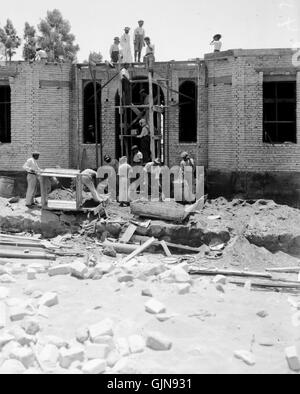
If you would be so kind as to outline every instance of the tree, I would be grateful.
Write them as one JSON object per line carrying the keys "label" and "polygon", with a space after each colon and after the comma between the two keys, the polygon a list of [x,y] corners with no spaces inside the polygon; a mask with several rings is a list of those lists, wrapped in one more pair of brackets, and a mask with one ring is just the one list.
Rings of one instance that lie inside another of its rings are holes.
{"label": "tree", "polygon": [[17,32],[13,25],[11,20],[7,18],[6,26],[5,24],[4,28],[0,28],[0,42],[4,45],[5,49],[5,59],[11,61],[12,57],[16,54],[16,50],[21,44],[21,39],[17,36]]}
{"label": "tree", "polygon": [[28,61],[34,59],[36,52],[36,42],[37,44],[36,30],[34,26],[32,26],[27,22],[25,23],[24,34],[24,38],[25,42],[23,50],[23,56],[24,60]]}
{"label": "tree", "polygon": [[48,52],[49,56],[51,60],[60,60],[61,58],[66,59],[73,61],[76,55],[79,50],[79,46],[75,44],[75,36],[71,32],[71,26],[69,21],[65,20],[59,10],[55,9],[52,11],[48,11],[46,18],[42,20],[38,26],[38,28],[41,34],[38,39],[38,45],[43,49]]}
{"label": "tree", "polygon": [[99,52],[92,51],[94,52],[90,52],[88,63],[89,63],[93,65],[99,64],[102,63],[103,59],[103,55]]}

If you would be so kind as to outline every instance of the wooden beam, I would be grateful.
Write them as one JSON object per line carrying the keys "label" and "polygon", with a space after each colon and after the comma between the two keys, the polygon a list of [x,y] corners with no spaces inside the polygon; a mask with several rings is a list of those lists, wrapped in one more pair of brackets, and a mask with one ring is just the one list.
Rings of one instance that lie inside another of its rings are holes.
{"label": "wooden beam", "polygon": [[122,237],[120,238],[119,242],[127,244],[129,242],[136,231],[137,230],[137,226],[130,224],[128,228],[126,230]]}
{"label": "wooden beam", "polygon": [[218,275],[229,276],[252,277],[257,278],[261,278],[272,279],[272,275],[270,274],[261,273],[255,272],[227,270],[215,269],[211,270],[205,269],[192,269],[188,272],[192,275],[203,275],[214,276]]}
{"label": "wooden beam", "polygon": [[300,267],[284,267],[282,268],[274,268],[266,269],[267,272],[280,273],[294,273],[298,274],[300,271]]}
{"label": "wooden beam", "polygon": [[155,134],[154,123],[154,112],[153,108],[154,104],[153,93],[153,80],[152,73],[150,72],[148,73],[149,83],[149,121],[150,133],[151,145],[150,143],[151,156],[152,160],[154,160],[156,156],[155,151],[155,142],[154,138]]}
{"label": "wooden beam", "polygon": [[[138,249],[133,252],[127,257],[126,257],[123,261],[124,264],[128,262],[146,250],[157,241],[156,240],[153,236],[152,238],[139,247],[138,248]],[[300,284],[299,285],[300,287]]]}
{"label": "wooden beam", "polygon": [[160,243],[163,248],[165,253],[167,257],[172,257],[172,254],[169,249],[165,241],[161,241]]}
{"label": "wooden beam", "polygon": [[[300,283],[292,282],[271,281],[267,281],[261,282],[251,281],[251,285],[252,287],[265,288],[272,288],[291,289],[300,289]],[[230,280],[231,285],[232,284],[241,285],[245,285],[246,282],[242,280]]]}

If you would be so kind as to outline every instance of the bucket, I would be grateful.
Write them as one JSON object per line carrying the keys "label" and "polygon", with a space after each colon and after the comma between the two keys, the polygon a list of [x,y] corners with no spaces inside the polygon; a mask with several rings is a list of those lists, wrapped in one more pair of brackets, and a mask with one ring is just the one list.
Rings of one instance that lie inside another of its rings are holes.
{"label": "bucket", "polygon": [[14,187],[14,179],[6,177],[0,177],[0,197],[9,198],[13,197]]}

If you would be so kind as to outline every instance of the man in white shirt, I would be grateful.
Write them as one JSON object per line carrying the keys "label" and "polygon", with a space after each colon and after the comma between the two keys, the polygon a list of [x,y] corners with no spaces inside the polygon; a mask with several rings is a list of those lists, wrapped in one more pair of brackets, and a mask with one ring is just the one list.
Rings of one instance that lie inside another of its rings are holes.
{"label": "man in white shirt", "polygon": [[121,37],[120,44],[121,44],[122,54],[122,63],[127,63],[131,64],[133,61],[131,49],[131,43],[130,36],[129,31],[130,33],[130,28],[128,27],[124,28],[125,32]]}
{"label": "man in white shirt", "polygon": [[135,29],[134,34],[134,42],[135,58],[135,62],[141,62],[141,56],[142,50],[145,45],[145,41],[144,41],[146,33],[143,27],[144,23],[144,21],[140,20],[139,22],[138,20],[139,27]]}
{"label": "man in white shirt", "polygon": [[211,42],[211,45],[215,46],[214,47],[214,52],[217,53],[221,51],[222,45],[221,38],[223,37],[219,34],[217,34],[213,37],[213,41]]}
{"label": "man in white shirt", "polygon": [[121,77],[123,92],[123,104],[126,105],[130,105],[131,103],[131,88],[130,75],[128,70],[129,68],[129,64],[127,63],[125,63],[121,71]]}
{"label": "man in white shirt", "polygon": [[37,161],[39,160],[40,154],[37,152],[33,152],[32,157],[33,158],[28,159],[24,165],[23,168],[27,173],[27,181],[28,187],[27,185],[26,201],[26,205],[29,209],[30,208],[37,204],[35,204],[34,199],[36,194],[37,184],[39,180],[39,175],[41,172],[41,170],[38,165]]}

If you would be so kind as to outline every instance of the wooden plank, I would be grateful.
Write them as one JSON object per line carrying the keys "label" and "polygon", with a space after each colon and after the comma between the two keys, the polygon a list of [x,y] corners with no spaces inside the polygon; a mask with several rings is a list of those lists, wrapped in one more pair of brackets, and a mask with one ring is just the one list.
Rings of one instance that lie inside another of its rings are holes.
{"label": "wooden plank", "polygon": [[109,247],[113,247],[117,253],[126,254],[130,254],[132,253],[139,248],[140,245],[128,244],[124,244],[111,242],[109,241],[105,241],[103,244],[104,247],[109,246]]}
{"label": "wooden plank", "polygon": [[15,241],[1,240],[1,237],[0,240],[0,247],[3,246],[19,247],[28,248],[35,248],[45,249],[45,246],[41,244],[36,243],[32,243],[21,241]]}
{"label": "wooden plank", "polygon": [[[266,281],[262,282],[251,281],[251,286],[261,288],[273,288],[292,289],[300,289],[300,283],[292,282],[271,281]],[[230,280],[231,285],[232,284],[241,285],[245,285],[246,282],[242,280]]]}
{"label": "wooden plank", "polygon": [[148,72],[149,88],[149,117],[150,137],[151,141],[150,143],[151,157],[153,161],[156,157],[155,152],[155,143],[154,138],[155,134],[154,121],[154,113],[153,108],[154,104],[153,93],[153,81],[152,72]]}
{"label": "wooden plank", "polygon": [[47,182],[47,178],[45,177],[41,177],[40,181],[41,191],[41,202],[42,208],[46,208],[47,207],[48,199],[47,188],[46,184]]}
{"label": "wooden plank", "polygon": [[42,171],[42,174],[50,173],[54,173],[58,175],[72,175],[76,176],[80,174],[80,170],[70,169],[64,169],[50,168],[46,168],[46,169]]}
{"label": "wooden plank", "polygon": [[63,201],[53,200],[49,200],[48,203],[47,209],[56,210],[70,210],[75,211],[77,210],[77,206],[76,201]]}
{"label": "wooden plank", "polygon": [[33,243],[41,244],[42,242],[42,240],[33,238],[34,237],[17,236],[6,234],[4,234],[0,233],[0,239],[3,240],[7,240],[11,242],[14,241],[23,241]]}
{"label": "wooden plank", "polygon": [[281,268],[274,268],[266,269],[267,272],[280,273],[294,273],[298,274],[300,271],[300,267],[283,267]]}
{"label": "wooden plank", "polygon": [[128,262],[146,250],[154,243],[155,243],[156,240],[153,236],[152,238],[139,247],[121,262],[125,263],[124,264]]}
{"label": "wooden plank", "polygon": [[83,189],[82,184],[82,179],[80,175],[77,175],[76,180],[76,209],[79,210],[82,205],[83,194],[82,193]]}
{"label": "wooden plank", "polygon": [[261,278],[272,279],[272,275],[270,274],[254,272],[246,271],[223,270],[219,269],[207,270],[209,269],[192,269],[188,272],[192,275],[203,275],[214,276],[218,275],[229,276],[252,277]]}
{"label": "wooden plank", "polygon": [[160,243],[163,248],[165,253],[167,257],[172,257],[172,254],[169,249],[165,241],[161,241]]}
{"label": "wooden plank", "polygon": [[126,230],[122,237],[120,238],[119,242],[127,244],[129,242],[136,231],[137,230],[137,226],[130,224],[128,228]]}
{"label": "wooden plank", "polygon": [[200,251],[200,249],[198,248],[187,246],[179,244],[169,243],[171,242],[166,242],[166,243],[169,248],[173,248],[176,249],[193,253],[199,253]]}
{"label": "wooden plank", "polygon": [[10,250],[6,250],[0,249],[0,258],[15,258],[20,259],[18,258],[25,259],[37,259],[54,260],[56,259],[55,256],[44,253],[26,253],[18,251]]}

